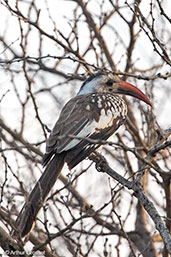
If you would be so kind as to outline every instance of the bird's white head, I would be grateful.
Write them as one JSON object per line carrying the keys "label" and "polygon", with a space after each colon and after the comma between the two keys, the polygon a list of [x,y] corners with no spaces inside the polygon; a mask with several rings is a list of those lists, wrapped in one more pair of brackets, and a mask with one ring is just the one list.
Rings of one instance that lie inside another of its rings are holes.
{"label": "bird's white head", "polygon": [[152,106],[152,105],[148,98],[139,89],[127,82],[120,80],[120,78],[110,73],[99,72],[94,75],[91,75],[82,85],[79,92],[78,91],[78,95],[83,95],[100,92],[108,93],[121,94],[129,95],[139,99],[143,101],[149,105]]}

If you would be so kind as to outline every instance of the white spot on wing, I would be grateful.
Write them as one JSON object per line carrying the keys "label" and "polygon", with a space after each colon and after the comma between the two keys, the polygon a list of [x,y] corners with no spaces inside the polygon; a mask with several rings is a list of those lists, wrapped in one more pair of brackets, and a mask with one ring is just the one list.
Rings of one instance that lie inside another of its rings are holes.
{"label": "white spot on wing", "polygon": [[87,105],[86,108],[86,110],[90,111],[90,105]]}
{"label": "white spot on wing", "polygon": [[109,108],[107,111],[107,116],[111,115],[111,110]]}
{"label": "white spot on wing", "polygon": [[102,108],[102,105],[100,101],[98,101],[98,108]]}
{"label": "white spot on wing", "polygon": [[100,119],[103,117],[103,119],[106,115],[105,116],[105,111],[106,110],[102,109],[101,108]]}

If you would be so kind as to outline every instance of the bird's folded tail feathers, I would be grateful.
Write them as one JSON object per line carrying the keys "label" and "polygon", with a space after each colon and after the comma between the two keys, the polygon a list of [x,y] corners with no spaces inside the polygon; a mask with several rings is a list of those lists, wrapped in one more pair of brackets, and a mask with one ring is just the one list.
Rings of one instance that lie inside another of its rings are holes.
{"label": "bird's folded tail feathers", "polygon": [[56,154],[48,164],[39,180],[36,184],[29,196],[28,200],[27,200],[19,214],[15,223],[16,230],[20,233],[21,237],[26,236],[31,230],[33,226],[36,219],[38,213],[43,204],[44,201],[47,196],[55,183],[57,178],[59,175],[63,167],[65,160],[65,153],[60,153],[62,154]]}

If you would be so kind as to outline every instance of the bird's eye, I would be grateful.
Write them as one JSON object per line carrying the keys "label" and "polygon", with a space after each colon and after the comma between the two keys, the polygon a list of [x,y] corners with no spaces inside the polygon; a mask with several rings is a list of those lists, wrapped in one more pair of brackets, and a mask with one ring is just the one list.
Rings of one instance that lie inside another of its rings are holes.
{"label": "bird's eye", "polygon": [[112,86],[113,84],[113,80],[109,80],[106,82],[106,86]]}

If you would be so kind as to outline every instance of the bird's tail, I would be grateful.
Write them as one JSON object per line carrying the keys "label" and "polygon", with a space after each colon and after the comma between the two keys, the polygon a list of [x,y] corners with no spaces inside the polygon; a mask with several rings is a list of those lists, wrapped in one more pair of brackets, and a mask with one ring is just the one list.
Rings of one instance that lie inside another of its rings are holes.
{"label": "bird's tail", "polygon": [[28,199],[24,205],[17,218],[15,223],[15,227],[22,237],[26,235],[30,232],[33,227],[37,215],[39,211],[42,206],[45,199],[49,193],[57,179],[63,167],[65,160],[65,153],[60,153],[62,154],[55,154],[51,161],[48,164],[45,169],[45,170],[28,197]]}

